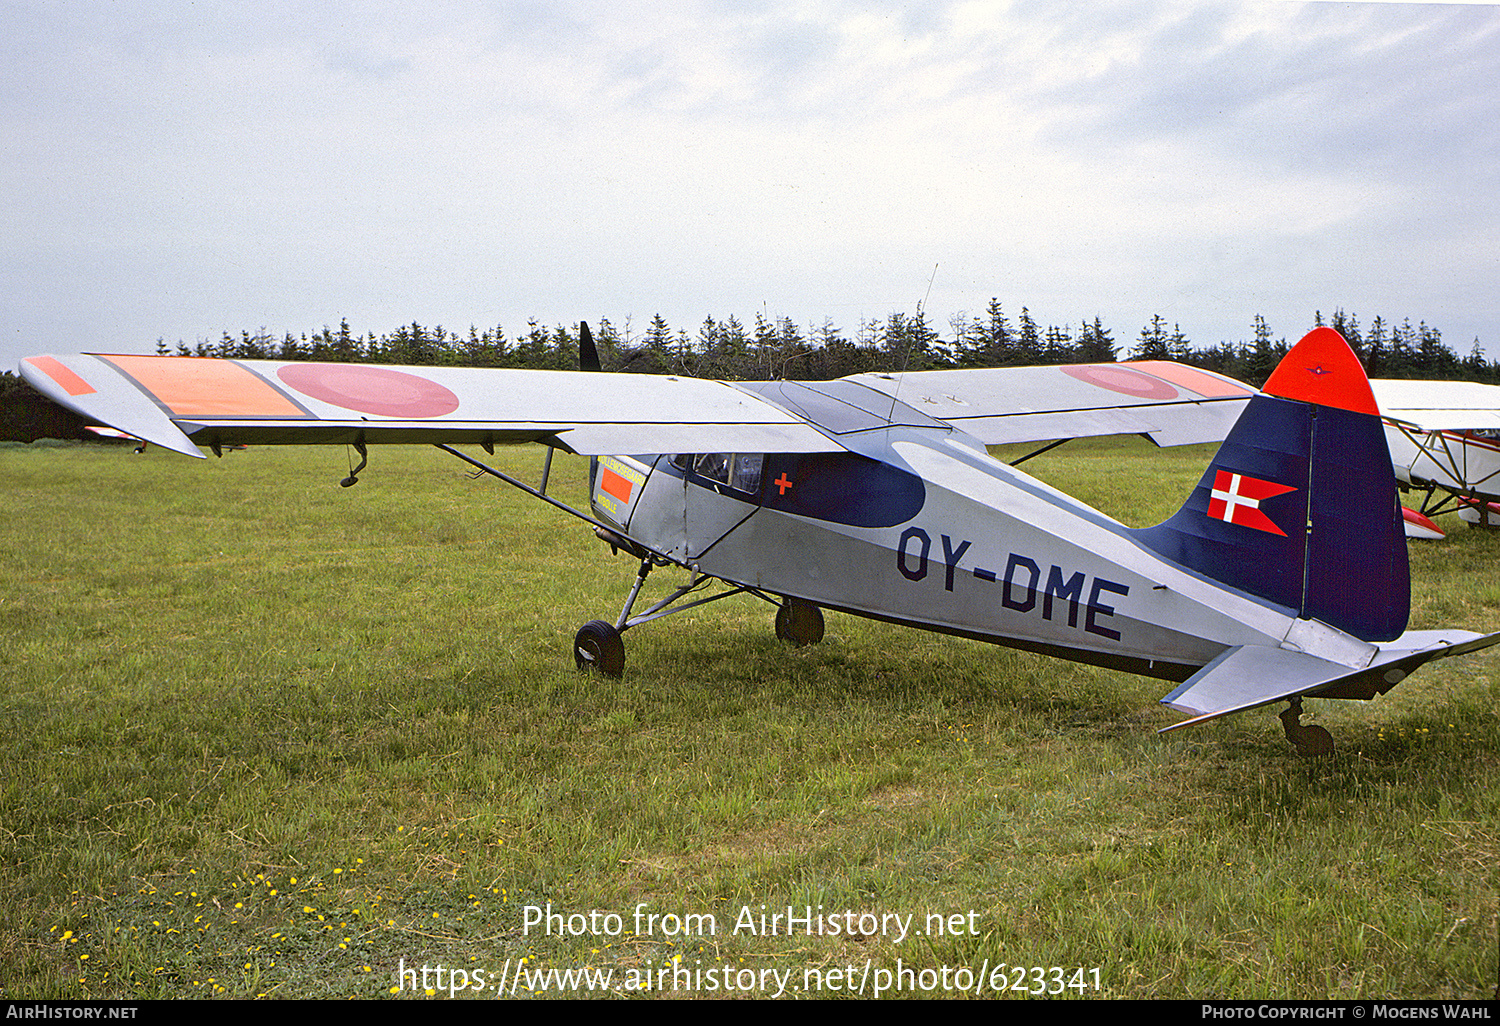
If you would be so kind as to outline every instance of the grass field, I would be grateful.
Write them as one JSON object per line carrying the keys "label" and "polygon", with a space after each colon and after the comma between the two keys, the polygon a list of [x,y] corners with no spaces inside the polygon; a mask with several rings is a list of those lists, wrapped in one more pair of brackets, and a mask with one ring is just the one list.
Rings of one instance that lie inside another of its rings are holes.
{"label": "grass field", "polygon": [[[0,593],[0,724],[10,748],[0,767],[0,995],[6,998],[419,997],[541,991],[547,970],[607,971],[615,997],[646,983],[678,996],[829,995],[882,982],[903,996],[1038,989],[1117,998],[1486,998],[1495,991],[1500,940],[1500,659],[1494,651],[1432,664],[1374,703],[1308,703],[1341,747],[1331,761],[1295,757],[1271,708],[1165,736],[1164,683],[832,614],[824,644],[796,651],[775,641],[771,606],[736,598],[630,632],[622,682],[578,675],[569,650],[579,623],[616,616],[635,569],[578,523],[430,449],[375,450],[357,488],[337,487],[349,467],[341,450],[256,448],[207,462],[96,445],[0,447],[5,587]],[[1133,525],[1168,515],[1195,484],[1209,453],[1116,440],[1066,446],[1026,468]],[[1413,626],[1500,630],[1500,535],[1467,530],[1450,516],[1446,542],[1413,545]],[[822,911],[824,935],[759,930],[788,909]],[[525,448],[496,461],[536,481],[539,451]],[[555,473],[580,503],[585,461],[570,459]]]}

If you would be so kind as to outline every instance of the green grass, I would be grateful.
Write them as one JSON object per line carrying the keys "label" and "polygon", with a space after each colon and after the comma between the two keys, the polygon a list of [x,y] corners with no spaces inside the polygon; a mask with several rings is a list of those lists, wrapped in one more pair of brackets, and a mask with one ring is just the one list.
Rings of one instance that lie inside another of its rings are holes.
{"label": "green grass", "polygon": [[[375,450],[357,488],[337,487],[349,466],[340,450],[256,448],[203,462],[102,446],[0,447],[6,589],[0,592],[0,725],[10,742],[0,770],[0,997],[11,998],[389,997],[401,965],[495,973],[525,957],[528,969],[690,970],[789,972],[794,994],[808,971],[909,969],[918,988],[960,968],[1058,966],[1090,996],[1095,966],[1105,997],[1481,998],[1495,990],[1500,846],[1500,663],[1491,652],[1432,664],[1374,703],[1309,703],[1341,747],[1335,759],[1311,764],[1292,755],[1272,711],[1253,712],[1161,737],[1163,683],[832,614],[824,644],[796,651],[775,641],[769,605],[732,598],[629,633],[622,682],[577,675],[569,650],[579,623],[616,616],[635,569],[576,522],[431,450]],[[1117,440],[1069,444],[1026,468],[1133,525],[1167,516],[1196,481],[1209,455]],[[1446,542],[1413,545],[1414,625],[1500,630],[1500,537],[1449,520]],[[960,915],[966,928],[950,936],[766,936],[730,932],[744,908],[907,916]],[[523,927],[525,907],[621,916],[618,935],[551,936]],[[635,934],[633,911],[717,916],[715,936]],[[580,503],[585,461],[565,460],[554,477]],[[496,461],[535,481],[539,454],[526,448]]]}

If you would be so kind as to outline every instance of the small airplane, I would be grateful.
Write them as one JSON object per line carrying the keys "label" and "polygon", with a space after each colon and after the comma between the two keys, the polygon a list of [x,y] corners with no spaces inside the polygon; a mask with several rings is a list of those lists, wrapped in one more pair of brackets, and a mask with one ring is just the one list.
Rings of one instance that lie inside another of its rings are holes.
{"label": "small airplane", "polygon": [[1460,381],[1377,379],[1370,384],[1386,423],[1387,438],[1399,487],[1425,493],[1418,514],[1425,519],[1455,509],[1467,523],[1500,528],[1500,386]]}
{"label": "small airplane", "polygon": [[[1457,629],[1408,631],[1410,568],[1381,414],[1359,361],[1336,330],[1316,328],[1288,353],[1260,392],[1220,375],[1163,362],[855,375],[829,382],[731,382],[602,372],[586,325],[581,326],[581,371],[541,371],[87,355],[30,357],[19,368],[33,387],[87,418],[192,457],[238,444],[346,444],[361,457],[343,485],[355,484],[376,444],[429,443],[590,523],[599,538],[640,562],[619,617],[583,624],[573,645],[577,666],[619,677],[626,663],[622,634],[655,619],[743,593],[776,605],[775,633],[798,646],[822,639],[825,608],[1174,681],[1163,703],[1189,716],[1166,731],[1282,701],[1285,735],[1303,755],[1332,751],[1327,731],[1300,723],[1304,697],[1372,699],[1430,660],[1477,651],[1500,638]],[[1178,512],[1158,526],[1133,530],[992,456],[987,445],[1136,432],[1164,446],[1223,439],[1215,458]],[[549,446],[537,489],[453,447],[527,443]],[[590,456],[588,513],[545,494],[555,449]],[[634,606],[653,568],[686,567],[690,580],[640,613]]]}

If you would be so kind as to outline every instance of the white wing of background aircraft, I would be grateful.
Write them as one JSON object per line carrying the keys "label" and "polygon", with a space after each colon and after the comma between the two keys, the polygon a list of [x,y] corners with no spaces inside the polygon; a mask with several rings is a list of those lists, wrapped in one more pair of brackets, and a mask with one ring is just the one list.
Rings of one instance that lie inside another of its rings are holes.
{"label": "white wing of background aircraft", "polygon": [[1500,526],[1500,426],[1500,386],[1458,381],[1375,379],[1370,382],[1385,423],[1395,473],[1402,487],[1426,491],[1421,512],[1430,516],[1455,508],[1468,522]]}

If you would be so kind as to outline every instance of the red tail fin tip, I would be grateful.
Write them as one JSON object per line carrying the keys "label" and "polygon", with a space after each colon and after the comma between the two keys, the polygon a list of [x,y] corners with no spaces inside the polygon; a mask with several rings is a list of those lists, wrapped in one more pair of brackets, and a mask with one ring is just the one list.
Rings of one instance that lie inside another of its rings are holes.
{"label": "red tail fin tip", "polygon": [[1366,375],[1356,356],[1343,337],[1333,328],[1319,327],[1310,332],[1288,352],[1263,386],[1263,392],[1283,398],[1379,416],[1379,411]]}

